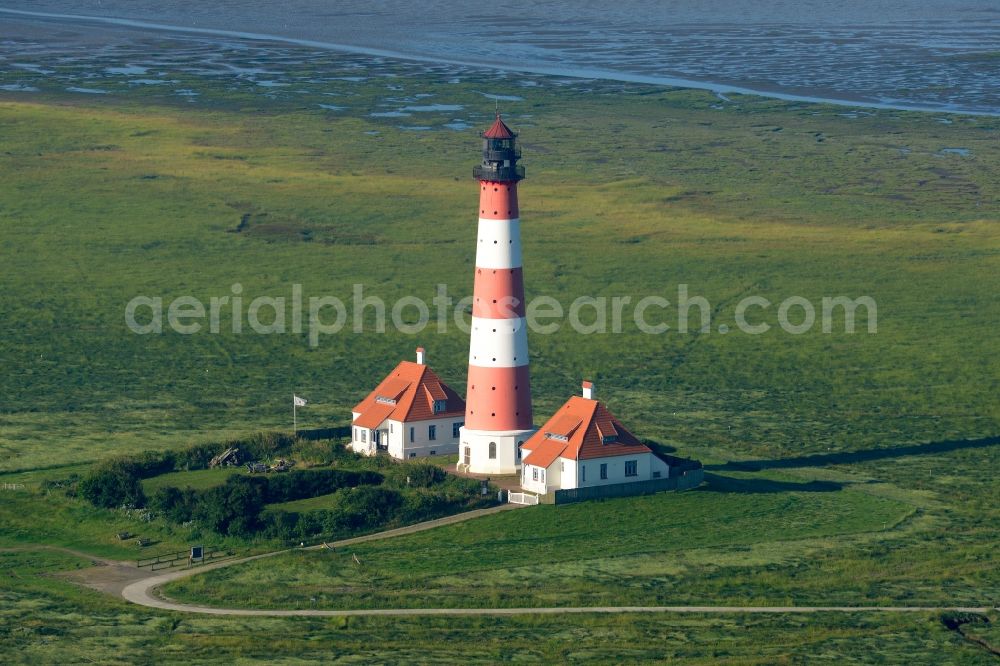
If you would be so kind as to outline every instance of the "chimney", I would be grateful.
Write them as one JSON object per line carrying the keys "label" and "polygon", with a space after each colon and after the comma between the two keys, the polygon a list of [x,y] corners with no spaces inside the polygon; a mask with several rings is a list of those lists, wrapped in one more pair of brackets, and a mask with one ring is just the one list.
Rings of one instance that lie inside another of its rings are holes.
{"label": "chimney", "polygon": [[416,362],[421,365],[425,365],[425,349],[422,347],[418,347],[416,350]]}
{"label": "chimney", "polygon": [[583,398],[588,399],[593,399],[593,385],[591,381],[584,380],[582,386],[582,392]]}

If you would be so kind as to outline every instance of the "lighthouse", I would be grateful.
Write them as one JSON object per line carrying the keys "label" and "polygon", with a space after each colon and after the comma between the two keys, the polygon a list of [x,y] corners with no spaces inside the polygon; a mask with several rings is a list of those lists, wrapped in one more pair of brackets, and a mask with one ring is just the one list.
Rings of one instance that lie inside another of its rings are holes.
{"label": "lighthouse", "polygon": [[479,185],[479,212],[465,422],[460,433],[459,468],[478,474],[515,474],[521,465],[521,446],[534,432],[531,397],[517,187],[524,176],[524,167],[517,164],[521,152],[516,145],[516,135],[497,114],[494,123],[482,134],[483,162],[473,168],[473,176]]}

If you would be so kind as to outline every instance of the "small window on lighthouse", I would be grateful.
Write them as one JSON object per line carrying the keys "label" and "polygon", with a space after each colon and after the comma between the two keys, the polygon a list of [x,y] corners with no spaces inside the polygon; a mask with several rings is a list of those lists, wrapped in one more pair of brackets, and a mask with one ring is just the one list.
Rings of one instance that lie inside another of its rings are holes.
{"label": "small window on lighthouse", "polygon": [[495,442],[490,442],[488,451],[489,459],[496,459],[497,455],[497,450]]}

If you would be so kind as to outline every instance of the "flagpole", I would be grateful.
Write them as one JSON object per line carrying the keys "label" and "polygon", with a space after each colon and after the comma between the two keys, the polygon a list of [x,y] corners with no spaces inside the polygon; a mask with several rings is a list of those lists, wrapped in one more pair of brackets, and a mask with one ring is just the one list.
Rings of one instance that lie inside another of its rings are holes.
{"label": "flagpole", "polygon": [[293,392],[293,439],[295,439],[297,434],[297,410],[296,397]]}

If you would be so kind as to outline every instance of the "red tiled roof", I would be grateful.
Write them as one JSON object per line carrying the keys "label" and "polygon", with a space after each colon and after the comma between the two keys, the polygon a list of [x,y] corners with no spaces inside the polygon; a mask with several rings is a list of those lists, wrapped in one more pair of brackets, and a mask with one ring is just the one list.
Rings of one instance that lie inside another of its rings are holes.
{"label": "red tiled roof", "polygon": [[[558,457],[579,460],[652,452],[629,431],[598,401],[573,395],[522,447],[532,452],[523,460],[528,464],[547,467]],[[558,453],[550,455],[557,446],[561,447]],[[615,441],[605,442],[606,437],[613,437]],[[547,453],[535,458],[542,450]],[[561,441],[561,437],[566,437],[566,441]]]}
{"label": "red tiled roof", "polygon": [[483,134],[483,138],[500,139],[512,139],[517,135],[505,124],[498,113],[494,122]]}
{"label": "red tiled roof", "polygon": [[545,424],[546,434],[553,434],[561,436],[568,440],[573,434],[583,421],[580,415],[572,413],[562,413],[558,412]]}
{"label": "red tiled roof", "polygon": [[392,404],[380,403],[376,402],[363,412],[360,415],[354,422],[354,424],[365,428],[372,429],[378,428],[385,419],[395,410],[396,406]]}
{"label": "red tiled roof", "polygon": [[423,386],[428,395],[431,400],[447,400],[447,395],[440,383],[424,383]]}
{"label": "red tiled roof", "polygon": [[[354,423],[363,427],[375,428],[385,420],[390,419],[405,422],[462,416],[465,412],[465,401],[452,389],[440,380],[428,366],[404,360],[363,400],[352,409],[359,414]],[[446,411],[433,413],[434,400],[446,400]]]}
{"label": "red tiled roof", "polygon": [[[523,459],[523,463],[543,468],[546,468],[559,457],[567,446],[566,442],[559,441],[551,439],[545,439]],[[528,443],[526,442],[524,446],[526,447]]]}
{"label": "red tiled roof", "polygon": [[403,393],[410,385],[412,382],[401,377],[392,377],[387,379],[377,388],[377,397],[397,401]]}

